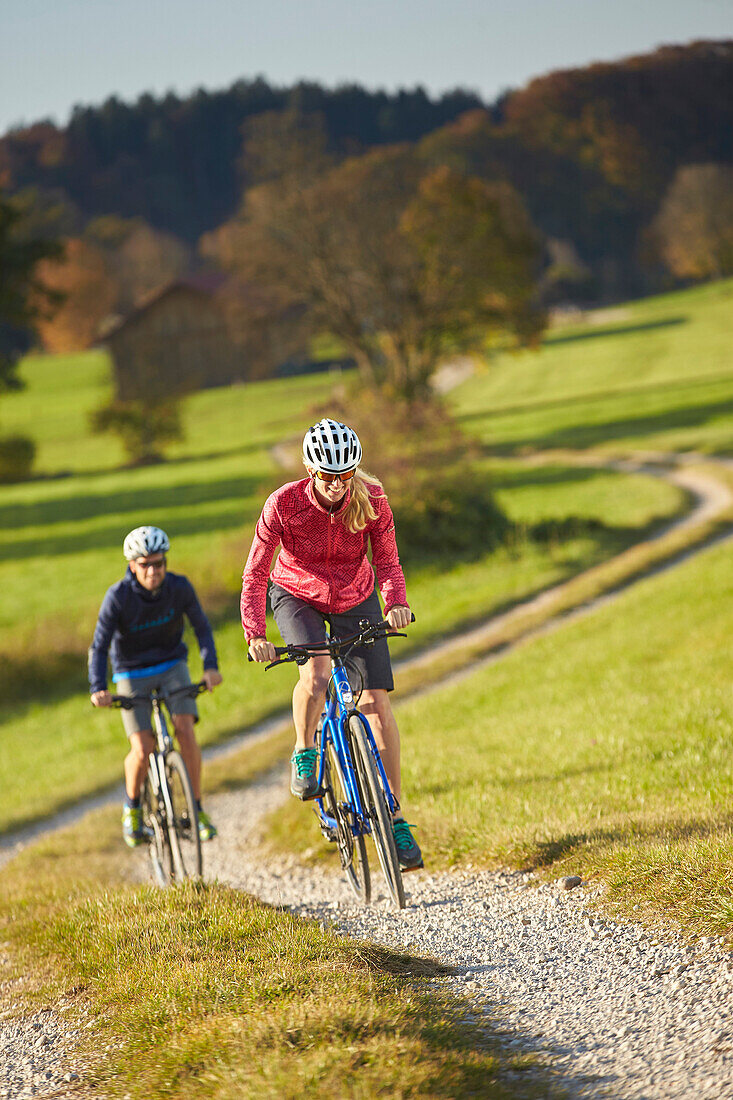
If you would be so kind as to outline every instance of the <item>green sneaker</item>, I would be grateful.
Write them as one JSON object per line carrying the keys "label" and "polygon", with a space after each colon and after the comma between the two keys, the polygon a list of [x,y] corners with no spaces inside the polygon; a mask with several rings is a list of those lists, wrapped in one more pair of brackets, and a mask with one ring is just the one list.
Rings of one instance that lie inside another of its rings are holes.
{"label": "green sneaker", "polygon": [[206,812],[200,809],[198,812],[198,830],[201,841],[205,842],[214,839],[218,834],[218,830],[211,821]]}
{"label": "green sneaker", "polygon": [[124,803],[122,815],[123,838],[128,847],[134,848],[148,842],[153,836],[152,830],[143,823],[141,807],[131,807]]}
{"label": "green sneaker", "polygon": [[296,750],[291,757],[291,780],[290,785],[291,793],[302,800],[311,800],[319,794],[318,781],[318,752],[314,747],[301,750]]}
{"label": "green sneaker", "polygon": [[409,829],[414,828],[402,818],[393,820],[392,827],[400,866],[405,871],[424,867],[421,850],[414,840]]}

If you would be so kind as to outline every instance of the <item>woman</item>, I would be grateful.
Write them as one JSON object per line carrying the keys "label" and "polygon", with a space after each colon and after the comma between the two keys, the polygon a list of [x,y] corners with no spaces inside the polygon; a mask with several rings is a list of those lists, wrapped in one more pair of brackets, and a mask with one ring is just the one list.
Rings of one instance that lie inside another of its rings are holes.
{"label": "woman", "polygon": [[[355,432],[345,424],[324,418],[305,433],[302,454],[308,477],[282,486],[267,499],[258,522],[243,577],[241,608],[243,626],[251,657],[261,663],[275,659],[274,646],[266,640],[266,596],[273,554],[281,548],[270,579],[270,602],[280,633],[287,644],[318,643],[324,639],[324,622],[327,618],[335,632],[344,636],[359,631],[359,620],[380,621],[382,617],[375,579],[385,604],[384,615],[394,630],[404,628],[412,621],[395,540],[393,516],[380,482],[359,468],[363,450]],[[349,655],[360,668],[364,684],[359,707],[369,720],[395,797],[400,800],[400,737],[388,696],[394,685],[387,641],[383,638],[368,648],[362,647]],[[330,657],[315,656],[299,667],[299,679],[292,694],[296,743],[291,762],[291,792],[305,801],[317,796],[317,753],[314,747],[316,725],[322,711],[330,672]],[[406,870],[422,866],[422,855],[400,810],[392,824],[401,866]],[[371,544],[372,565],[366,554]]]}

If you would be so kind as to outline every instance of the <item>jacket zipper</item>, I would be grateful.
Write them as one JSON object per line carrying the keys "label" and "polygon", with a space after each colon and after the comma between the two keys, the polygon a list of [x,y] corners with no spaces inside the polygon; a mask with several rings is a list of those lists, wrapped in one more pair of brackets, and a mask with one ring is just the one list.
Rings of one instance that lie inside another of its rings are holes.
{"label": "jacket zipper", "polygon": [[334,519],[333,513],[329,513],[329,519],[327,545],[327,562],[329,578],[329,604],[332,605],[334,597],[331,568],[332,534]]}

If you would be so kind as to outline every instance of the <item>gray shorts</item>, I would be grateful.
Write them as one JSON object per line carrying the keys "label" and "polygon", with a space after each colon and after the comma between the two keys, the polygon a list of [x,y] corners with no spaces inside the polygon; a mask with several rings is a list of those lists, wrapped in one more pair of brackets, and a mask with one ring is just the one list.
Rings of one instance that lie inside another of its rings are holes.
{"label": "gray shorts", "polygon": [[[181,660],[169,670],[144,677],[132,679],[128,678],[119,680],[114,686],[114,692],[120,696],[133,697],[139,694],[146,694],[157,688],[163,694],[192,683],[186,661]],[[128,737],[135,733],[152,730],[152,703],[147,700],[142,700],[132,709],[122,709],[121,713],[125,731]],[[171,697],[170,706],[171,714],[190,714],[198,722],[198,712],[195,698],[183,693]]]}
{"label": "gray shorts", "polygon": [[[269,591],[270,604],[279,630],[286,644],[311,643],[323,642],[325,635],[325,622],[330,621],[332,632],[343,637],[358,632],[361,618],[375,623],[384,619],[376,588],[366,600],[345,612],[326,615],[271,581]],[[346,667],[353,690],[357,693],[363,688],[393,691],[394,685],[389,650],[386,639],[378,639],[373,646],[352,648],[345,660]]]}

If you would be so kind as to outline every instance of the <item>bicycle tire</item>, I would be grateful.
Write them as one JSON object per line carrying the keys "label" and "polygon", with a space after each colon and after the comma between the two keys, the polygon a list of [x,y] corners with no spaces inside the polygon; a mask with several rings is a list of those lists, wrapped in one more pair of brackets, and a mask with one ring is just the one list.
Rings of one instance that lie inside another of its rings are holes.
{"label": "bicycle tire", "polygon": [[165,771],[173,814],[173,820],[169,821],[168,832],[172,857],[172,878],[179,883],[187,878],[199,878],[202,873],[202,853],[199,833],[197,808],[187,770],[180,754],[174,750],[167,755]]}
{"label": "bicycle tire", "polygon": [[371,879],[364,834],[354,836],[348,817],[342,808],[344,804],[349,802],[341,763],[333,745],[330,741],[326,748],[322,802],[326,813],[337,821],[337,833],[336,840],[342,869],[353,892],[361,903],[369,904],[371,897]]}
{"label": "bicycle tire", "polygon": [[392,816],[389,809],[386,796],[372,750],[360,719],[353,715],[349,720],[349,729],[354,749],[355,763],[362,782],[365,805],[371,824],[373,840],[391,898],[398,909],[403,909],[406,903],[402,875],[392,828]]}
{"label": "bicycle tire", "polygon": [[[141,803],[144,824],[152,830],[153,835],[148,845],[149,854],[153,879],[158,886],[164,887],[170,883],[172,871],[172,859],[166,824],[165,814],[161,812],[158,797],[149,771],[146,776]],[[155,767],[152,759],[150,767]]]}

